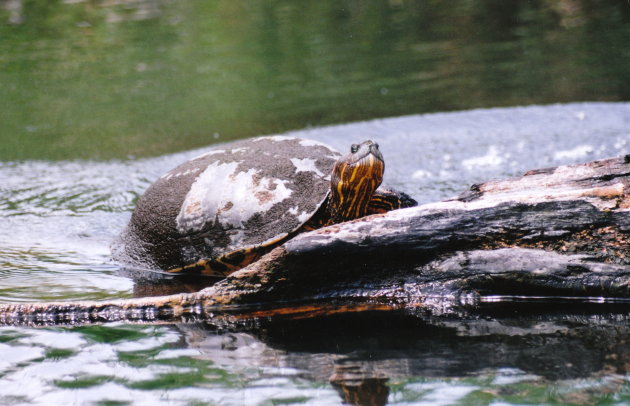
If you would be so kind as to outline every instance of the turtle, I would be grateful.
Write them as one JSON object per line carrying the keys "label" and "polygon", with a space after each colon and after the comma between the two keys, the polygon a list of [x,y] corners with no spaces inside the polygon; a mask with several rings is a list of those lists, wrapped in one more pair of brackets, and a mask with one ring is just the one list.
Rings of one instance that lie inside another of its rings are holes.
{"label": "turtle", "polygon": [[201,275],[223,278],[253,262],[272,249],[300,233],[374,214],[417,205],[416,201],[405,193],[381,186],[385,165],[378,144],[370,140],[352,145],[346,156],[318,141],[288,136],[268,136],[239,141],[213,149],[174,168],[155,181],[139,199],[130,221],[112,250],[114,258],[130,267],[139,267],[173,275]]}

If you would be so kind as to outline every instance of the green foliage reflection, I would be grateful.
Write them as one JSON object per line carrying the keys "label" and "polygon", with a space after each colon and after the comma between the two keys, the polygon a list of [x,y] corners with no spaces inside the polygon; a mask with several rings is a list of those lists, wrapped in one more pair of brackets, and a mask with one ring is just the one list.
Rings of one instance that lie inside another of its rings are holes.
{"label": "green foliage reflection", "polygon": [[373,1],[361,0],[302,2],[285,0],[265,1],[178,1],[152,0],[122,1],[0,0],[0,109],[2,113],[0,160],[31,159],[105,158],[154,155],[206,145],[217,141],[325,124],[387,116],[480,107],[587,100],[630,100],[630,5],[620,0],[457,1]]}

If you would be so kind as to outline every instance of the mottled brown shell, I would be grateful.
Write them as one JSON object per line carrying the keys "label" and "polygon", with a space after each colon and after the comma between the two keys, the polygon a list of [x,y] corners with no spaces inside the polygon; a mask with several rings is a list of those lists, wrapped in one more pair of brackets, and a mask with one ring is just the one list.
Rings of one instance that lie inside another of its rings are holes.
{"label": "mottled brown shell", "polygon": [[185,163],[166,173],[152,185],[139,200],[130,222],[113,254],[119,260],[139,266],[165,270],[187,265],[202,259],[220,258],[241,250],[267,246],[294,231],[311,218],[327,197],[330,189],[330,175],[339,153],[318,142],[298,138],[274,136],[257,138],[229,144],[210,151]]}

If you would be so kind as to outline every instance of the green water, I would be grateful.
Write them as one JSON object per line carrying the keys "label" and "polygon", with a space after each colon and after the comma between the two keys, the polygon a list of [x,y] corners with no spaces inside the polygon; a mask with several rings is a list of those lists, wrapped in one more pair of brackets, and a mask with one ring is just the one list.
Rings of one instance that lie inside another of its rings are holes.
{"label": "green water", "polygon": [[[425,203],[458,194],[470,184],[518,174],[530,169],[630,154],[630,6],[625,0],[285,1],[121,0],[0,0],[0,301],[7,302],[125,298],[143,292],[110,258],[109,246],[126,224],[138,196],[162,173],[201,152],[194,149],[234,138],[297,130],[297,135],[317,139],[340,149],[368,137],[378,140],[387,161],[386,181]],[[469,318],[409,312],[349,314],[301,320],[263,319],[235,324],[220,318],[203,323],[146,325],[118,323],[78,327],[0,327],[0,405],[340,405],[350,392],[379,404],[484,405],[509,404],[626,404],[630,403],[628,305],[497,304],[496,309],[481,309]],[[321,128],[315,126],[395,116],[472,108],[481,110],[402,117]],[[582,103],[497,109],[492,107],[569,102],[622,101],[618,103]]]}
{"label": "green water", "polygon": [[623,0],[385,1],[253,1],[150,0],[116,1],[1,0],[0,9],[0,160],[91,158],[124,158],[128,156],[151,156],[203,146],[213,142],[318,125],[424,112],[569,101],[626,100],[630,98],[630,5]]}

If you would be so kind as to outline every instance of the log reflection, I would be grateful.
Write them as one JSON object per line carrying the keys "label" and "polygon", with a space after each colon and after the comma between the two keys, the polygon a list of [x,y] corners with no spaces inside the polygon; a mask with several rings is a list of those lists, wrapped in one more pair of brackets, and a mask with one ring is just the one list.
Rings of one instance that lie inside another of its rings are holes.
{"label": "log reflection", "polygon": [[357,307],[353,313],[347,306],[343,312],[325,311],[308,312],[305,306],[299,311],[252,312],[253,317],[222,317],[201,325],[181,325],[189,347],[199,349],[203,357],[211,359],[219,364],[282,368],[296,371],[299,377],[317,382],[329,382],[347,405],[384,405],[392,395],[392,388],[411,378],[451,378],[499,373],[507,368],[532,380],[543,382],[590,378],[606,373],[626,374],[630,363],[628,306],[624,304],[601,305],[572,303],[502,303],[486,304],[472,309],[440,315],[432,314],[425,309],[373,309]]}

